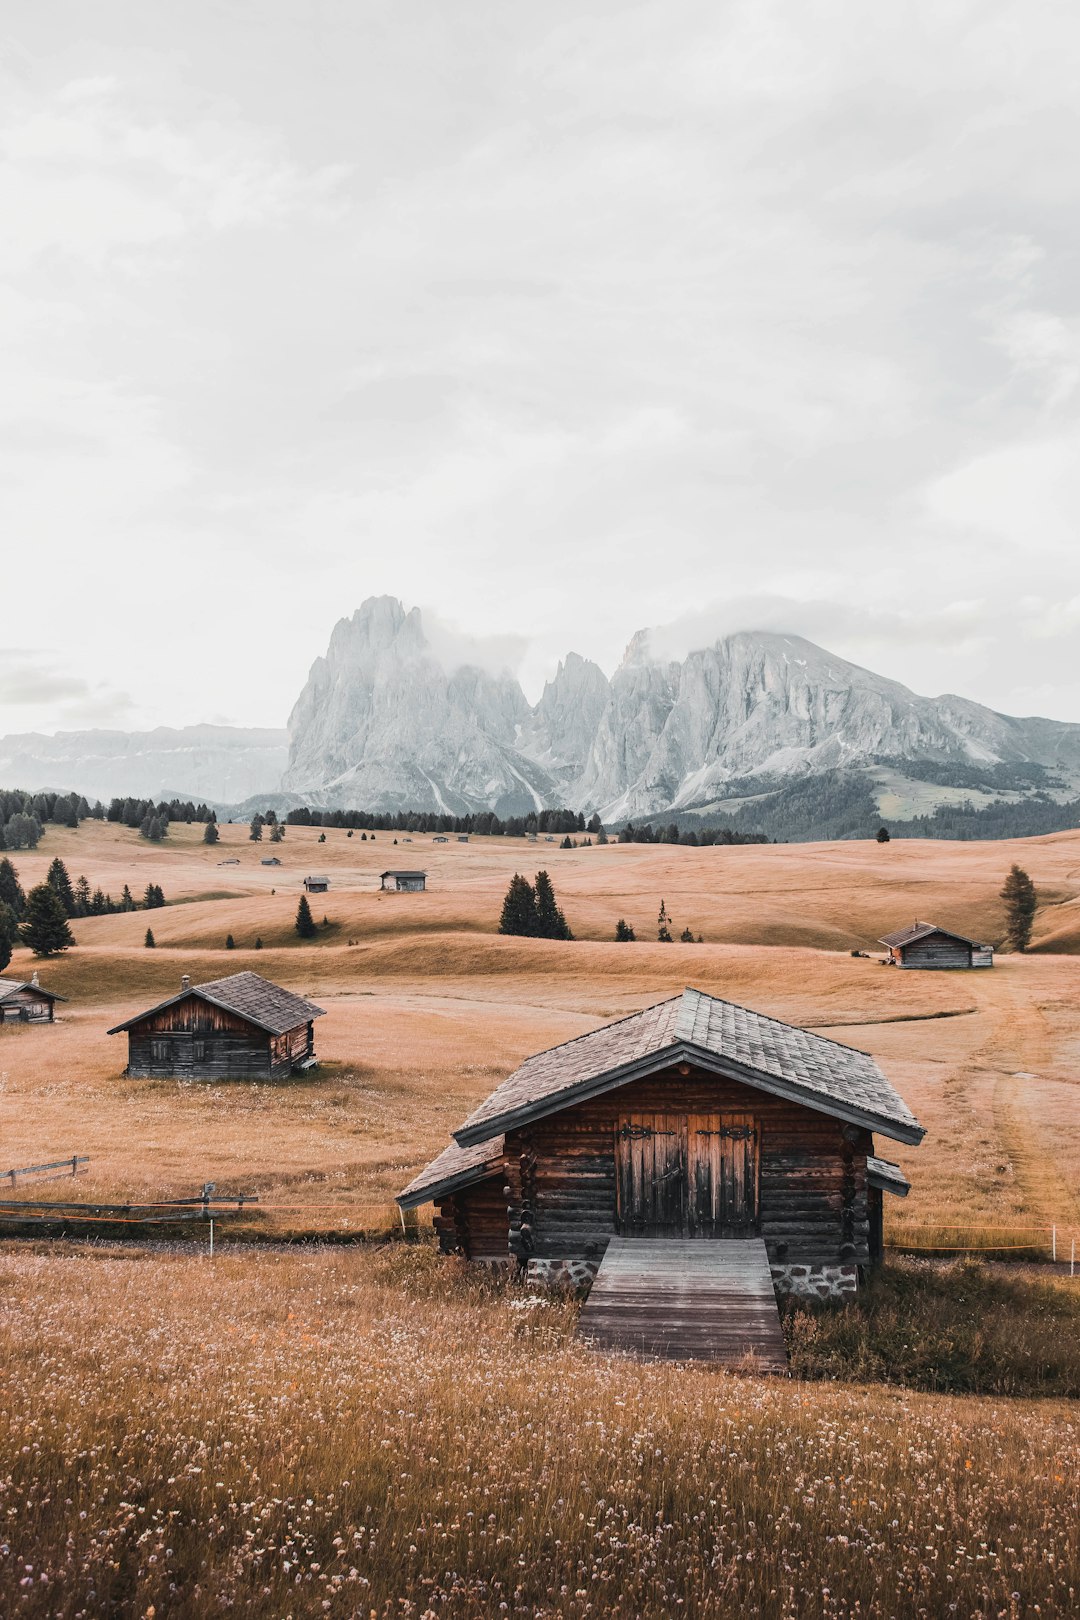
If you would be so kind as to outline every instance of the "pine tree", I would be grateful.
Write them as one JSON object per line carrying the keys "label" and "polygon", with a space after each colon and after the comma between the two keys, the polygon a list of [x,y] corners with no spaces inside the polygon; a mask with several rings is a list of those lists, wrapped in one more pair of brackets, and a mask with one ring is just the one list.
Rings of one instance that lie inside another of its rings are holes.
{"label": "pine tree", "polygon": [[275,821],[271,826],[270,841],[273,843],[279,843],[284,840],[285,833],[284,824]]}
{"label": "pine tree", "polygon": [[[318,841],[320,844],[326,842],[326,836],[325,832],[320,832]],[[395,844],[397,841],[395,838]]]}
{"label": "pine tree", "polygon": [[264,819],[261,814],[256,813],[251,820],[249,832],[249,841],[261,841],[262,837],[262,829],[264,824]]}
{"label": "pine tree", "polygon": [[567,834],[563,839],[560,845],[560,849],[571,849],[575,847],[571,840],[570,836]]}
{"label": "pine tree", "polygon": [[1033,924],[1038,902],[1034,883],[1026,871],[1014,862],[999,894],[1006,904],[1006,926],[1005,943],[1018,952],[1024,952],[1030,943]]}
{"label": "pine tree", "polygon": [[46,881],[56,894],[64,909],[66,916],[70,918],[75,912],[75,897],[69,874],[63,861],[57,856],[52,862],[48,870]]}
{"label": "pine tree", "polygon": [[679,937],[681,942],[694,942],[695,937],[689,926],[686,926]]}
{"label": "pine tree", "polygon": [[630,942],[635,941],[636,937],[634,929],[626,923],[625,919],[621,918],[617,920],[614,937],[616,941],[625,942]]}
{"label": "pine tree", "polygon": [[553,887],[549,875],[546,871],[541,871],[536,874],[535,885],[535,905],[536,929],[539,937],[550,939],[569,940],[573,937],[562,911],[558,906]]}
{"label": "pine tree", "polygon": [[254,943],[254,949],[259,950],[263,949],[263,944],[261,936],[257,936]]}
{"label": "pine tree", "polygon": [[144,938],[144,944],[145,948],[156,948],[156,941],[152,929],[147,928]]}
{"label": "pine tree", "polygon": [[302,939],[310,939],[316,934],[317,930],[306,895],[301,895],[295,921],[295,930]]}
{"label": "pine tree", "polygon": [[235,940],[231,933],[226,935],[225,944],[225,950],[231,950],[235,949]]}
{"label": "pine tree", "polygon": [[597,845],[606,846],[609,841],[608,836],[602,825],[596,836]]}
{"label": "pine tree", "polygon": [[538,930],[536,895],[532,885],[523,876],[515,873],[505,896],[499,926],[499,933],[517,936],[536,937]]}
{"label": "pine tree", "polygon": [[19,883],[17,870],[9,859],[5,857],[0,860],[0,902],[10,907],[17,917],[22,917],[26,902],[25,895]]}
{"label": "pine tree", "polygon": [[81,917],[89,914],[91,895],[89,883],[85,875],[80,875],[75,884],[74,889],[76,911],[75,915]]}
{"label": "pine tree", "polygon": [[890,842],[890,833],[886,827],[882,826],[878,830],[876,836],[876,841],[881,844]]}
{"label": "pine tree", "polygon": [[125,883],[122,892],[120,904],[120,910],[123,912],[129,912],[136,909],[136,904],[130,889],[129,885]]}
{"label": "pine tree", "polygon": [[0,902],[0,974],[6,969],[10,962],[14,945],[19,942],[19,929],[18,920],[13,909],[5,903]]}
{"label": "pine tree", "polygon": [[20,929],[21,940],[38,956],[46,957],[58,954],[75,943],[68,924],[67,914],[54,889],[47,882],[34,887],[27,896],[25,914]]}
{"label": "pine tree", "polygon": [[672,936],[670,930],[670,919],[666,909],[665,902],[662,898],[658,915],[657,932],[658,942],[672,942]]}
{"label": "pine tree", "polygon": [[41,835],[41,825],[34,816],[21,812],[17,812],[8,819],[4,829],[6,848],[13,850],[36,848]]}
{"label": "pine tree", "polygon": [[216,822],[210,820],[206,825],[203,836],[203,843],[209,845],[214,845],[218,843],[220,836]]}

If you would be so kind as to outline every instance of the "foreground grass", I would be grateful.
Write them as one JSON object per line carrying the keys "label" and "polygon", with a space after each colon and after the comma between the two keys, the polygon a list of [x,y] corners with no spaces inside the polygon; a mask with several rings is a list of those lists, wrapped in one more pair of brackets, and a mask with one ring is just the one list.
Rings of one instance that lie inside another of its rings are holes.
{"label": "foreground grass", "polygon": [[1075,1282],[1006,1271],[972,1260],[944,1264],[899,1259],[876,1273],[849,1304],[790,1304],[783,1314],[792,1373],[801,1378],[883,1382],[925,1391],[992,1395],[1080,1397],[1080,1286]]}
{"label": "foreground grass", "polygon": [[704,1369],[609,1360],[574,1344],[572,1303],[536,1303],[481,1277],[457,1273],[424,1248],[218,1256],[10,1249],[0,1257],[0,1614],[35,1617],[262,1615],[399,1616],[814,1616],[1063,1615],[1076,1612],[1080,1582],[1080,1415],[1066,1404],[933,1397],[901,1391],[742,1378]]}

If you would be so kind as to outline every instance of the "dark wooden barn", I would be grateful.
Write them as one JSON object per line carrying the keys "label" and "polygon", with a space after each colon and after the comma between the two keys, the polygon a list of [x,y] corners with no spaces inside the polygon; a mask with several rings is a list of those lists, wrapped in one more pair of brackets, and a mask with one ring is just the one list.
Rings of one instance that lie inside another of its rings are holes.
{"label": "dark wooden barn", "polygon": [[30,981],[0,979],[0,1023],[54,1023],[55,1003],[66,999],[40,987],[36,971]]}
{"label": "dark wooden barn", "polygon": [[307,875],[303,881],[303,887],[309,893],[323,893],[328,891],[330,885],[328,876],[323,875]]}
{"label": "dark wooden barn", "polygon": [[916,920],[912,925],[881,938],[879,942],[888,948],[890,964],[903,968],[939,970],[993,967],[993,947],[973,941],[934,924]]}
{"label": "dark wooden barn", "polygon": [[426,872],[421,870],[399,870],[384,871],[381,875],[380,887],[384,890],[396,892],[420,892],[426,890]]}
{"label": "dark wooden barn", "polygon": [[128,1033],[128,1075],[137,1078],[174,1077],[205,1079],[254,1078],[280,1078],[308,1069],[316,1063],[312,1024],[325,1010],[251,972],[243,972],[193,987],[185,975],[179,993],[109,1030],[109,1034]]}
{"label": "dark wooden barn", "polygon": [[441,1248],[479,1261],[515,1262],[537,1278],[593,1276],[612,1239],[667,1239],[684,1249],[687,1240],[762,1239],[775,1289],[823,1295],[855,1289],[859,1270],[880,1257],[880,1193],[908,1190],[902,1174],[875,1156],[874,1133],[913,1145],[922,1140],[922,1129],[870,1055],[689,988],[683,994],[527,1060],[454,1133],[454,1142],[398,1196],[403,1209],[433,1202]]}

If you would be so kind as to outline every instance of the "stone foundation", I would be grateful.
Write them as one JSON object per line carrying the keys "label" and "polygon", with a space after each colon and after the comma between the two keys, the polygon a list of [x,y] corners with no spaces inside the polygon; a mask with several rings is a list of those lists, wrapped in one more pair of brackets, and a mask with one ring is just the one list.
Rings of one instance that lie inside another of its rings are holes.
{"label": "stone foundation", "polygon": [[853,1265],[813,1266],[806,1264],[772,1264],[770,1269],[776,1294],[824,1299],[845,1297],[857,1291],[857,1267]]}
{"label": "stone foundation", "polygon": [[539,1288],[562,1288],[576,1291],[589,1288],[595,1279],[600,1262],[581,1259],[551,1259],[529,1258],[526,1267],[526,1282],[528,1286]]}

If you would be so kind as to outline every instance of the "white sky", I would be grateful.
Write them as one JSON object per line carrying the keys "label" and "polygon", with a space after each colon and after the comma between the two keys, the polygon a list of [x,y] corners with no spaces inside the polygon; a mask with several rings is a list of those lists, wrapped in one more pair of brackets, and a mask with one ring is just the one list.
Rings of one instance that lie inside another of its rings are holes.
{"label": "white sky", "polygon": [[0,540],[5,556],[0,731],[221,720],[281,725],[334,622],[370,594],[390,592],[510,651],[530,695],[570,647],[612,669],[638,626],[673,622],[686,644],[735,628],[787,628],[928,692],[958,691],[1006,710],[1080,720],[1080,162],[1080,12],[1073,3],[653,2],[397,0],[6,0],[0,84]]}

